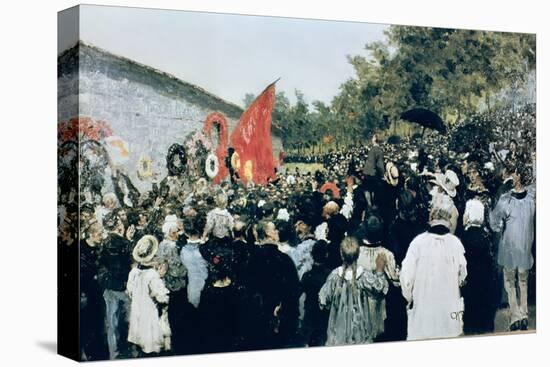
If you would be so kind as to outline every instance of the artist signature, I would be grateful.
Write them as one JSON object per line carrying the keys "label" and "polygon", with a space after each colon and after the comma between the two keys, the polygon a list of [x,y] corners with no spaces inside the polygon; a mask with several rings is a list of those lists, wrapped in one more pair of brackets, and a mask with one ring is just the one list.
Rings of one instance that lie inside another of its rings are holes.
{"label": "artist signature", "polygon": [[463,319],[463,317],[464,311],[458,311],[456,312],[451,312],[450,315],[451,319],[460,321],[459,320]]}

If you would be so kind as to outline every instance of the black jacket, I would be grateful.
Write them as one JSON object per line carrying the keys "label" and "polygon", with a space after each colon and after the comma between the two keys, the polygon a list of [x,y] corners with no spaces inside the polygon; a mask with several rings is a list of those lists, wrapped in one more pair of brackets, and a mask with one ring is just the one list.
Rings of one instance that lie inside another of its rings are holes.
{"label": "black jacket", "polygon": [[[246,274],[245,287],[249,299],[254,300],[250,311],[256,314],[256,323],[254,327],[255,341],[255,347],[266,348],[284,347],[289,342],[296,332],[298,313],[298,300],[300,293],[300,285],[296,268],[293,262],[289,256],[279,251],[276,245],[265,244],[257,247],[251,257]],[[280,303],[281,307],[278,319],[273,316],[274,310]]]}
{"label": "black jacket", "polygon": [[99,271],[99,282],[103,289],[108,289],[118,291],[125,291],[126,285],[132,262],[132,257],[133,243],[125,238],[116,234],[111,233],[101,248],[98,261]]}
{"label": "black jacket", "polygon": [[378,146],[374,145],[369,151],[365,164],[363,168],[363,173],[365,176],[376,177],[381,178],[384,173],[384,155],[382,149]]}

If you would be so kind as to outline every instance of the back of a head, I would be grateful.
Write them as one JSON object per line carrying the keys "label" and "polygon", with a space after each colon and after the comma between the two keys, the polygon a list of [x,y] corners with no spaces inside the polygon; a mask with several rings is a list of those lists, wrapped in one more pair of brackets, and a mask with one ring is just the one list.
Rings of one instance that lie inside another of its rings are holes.
{"label": "back of a head", "polygon": [[205,215],[199,212],[198,214],[186,216],[183,221],[183,225],[185,233],[189,236],[200,236],[203,232],[205,226],[206,220]]}
{"label": "back of a head", "polygon": [[260,242],[264,240],[268,237],[267,234],[267,228],[269,221],[264,220],[260,220],[255,226],[255,230],[256,240]]}
{"label": "back of a head", "polygon": [[233,231],[235,239],[236,238],[238,238],[245,237],[247,228],[246,223],[240,220],[237,220],[234,225]]}
{"label": "back of a head", "polygon": [[279,232],[279,238],[280,242],[284,243],[287,242],[292,242],[294,231],[292,224],[289,220],[287,221],[281,220],[277,220],[275,223],[276,227]]}
{"label": "back of a head", "polygon": [[312,248],[311,253],[312,257],[315,263],[322,264],[326,261],[327,253],[327,242],[323,240],[320,240],[316,242]]}
{"label": "back of a head", "polygon": [[215,205],[219,208],[226,208],[228,200],[227,195],[224,193],[218,193],[215,198]]}
{"label": "back of a head", "polygon": [[357,261],[359,254],[359,245],[357,241],[354,237],[346,237],[341,243],[340,248],[340,252],[342,259],[343,263],[348,266],[352,265]]}
{"label": "back of a head", "polygon": [[454,205],[452,201],[448,196],[444,195],[437,195],[432,202],[432,206],[430,210],[430,225],[433,226],[438,225],[442,225],[450,229],[453,212]]}
{"label": "back of a head", "polygon": [[402,216],[407,217],[415,214],[416,210],[415,209],[414,198],[412,194],[409,190],[404,190],[398,195],[397,206],[398,211]]}
{"label": "back of a head", "polygon": [[370,214],[365,220],[363,224],[363,228],[364,238],[362,238],[372,244],[377,243],[382,241],[384,237],[384,227],[382,218],[377,215],[371,212]]}

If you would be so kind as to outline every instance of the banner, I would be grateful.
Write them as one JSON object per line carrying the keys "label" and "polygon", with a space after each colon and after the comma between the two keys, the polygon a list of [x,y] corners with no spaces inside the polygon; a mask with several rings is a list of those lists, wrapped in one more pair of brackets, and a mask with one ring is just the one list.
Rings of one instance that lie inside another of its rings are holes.
{"label": "banner", "polygon": [[230,138],[230,144],[239,155],[241,164],[238,172],[241,179],[245,182],[252,181],[257,184],[267,184],[269,180],[275,178],[275,173],[276,163],[273,157],[271,133],[272,112],[275,100],[275,83],[272,83],[258,96],[241,117]]}

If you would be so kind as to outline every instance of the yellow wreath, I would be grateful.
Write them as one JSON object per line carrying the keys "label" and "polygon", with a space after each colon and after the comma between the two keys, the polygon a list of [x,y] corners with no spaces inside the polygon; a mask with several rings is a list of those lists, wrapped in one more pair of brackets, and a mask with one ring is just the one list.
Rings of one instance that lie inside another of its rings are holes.
{"label": "yellow wreath", "polygon": [[138,178],[142,180],[150,178],[153,176],[153,167],[152,160],[148,155],[144,154],[142,154],[139,159],[137,165],[137,174]]}

